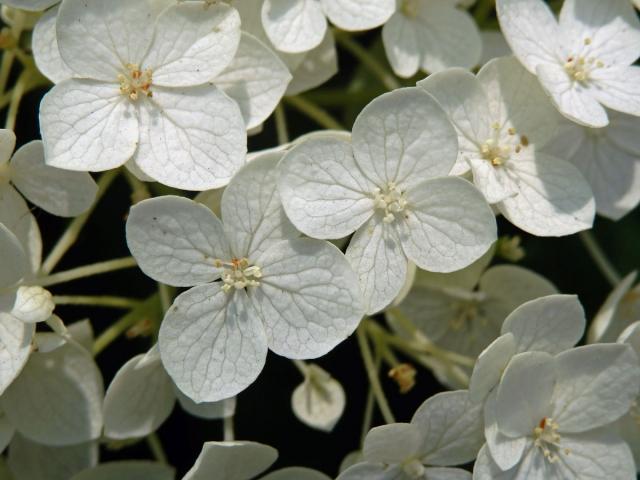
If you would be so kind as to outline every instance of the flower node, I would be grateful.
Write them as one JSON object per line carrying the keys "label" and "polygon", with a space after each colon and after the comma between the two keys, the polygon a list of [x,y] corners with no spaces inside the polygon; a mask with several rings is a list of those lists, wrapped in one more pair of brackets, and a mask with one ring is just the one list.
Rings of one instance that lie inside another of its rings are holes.
{"label": "flower node", "polygon": [[403,471],[409,478],[414,479],[419,479],[424,478],[425,473],[426,469],[420,461],[416,459],[411,459],[403,464]]}
{"label": "flower node", "polygon": [[558,453],[561,452],[568,456],[571,452],[567,447],[563,449],[560,444],[561,437],[557,432],[560,426],[552,418],[544,417],[540,422],[538,426],[534,428],[533,434],[534,438],[534,445],[541,450],[544,456],[550,463],[554,463],[558,461],[559,457]]}
{"label": "flower node", "polygon": [[141,70],[137,64],[126,64],[127,74],[118,74],[118,80],[120,84],[120,90],[123,95],[126,95],[133,101],[137,100],[141,94],[151,98],[153,94],[151,90],[152,82],[152,69]]}
{"label": "flower node", "polygon": [[243,289],[247,287],[256,287],[260,285],[259,279],[263,276],[260,267],[254,265],[250,265],[248,259],[244,258],[240,259],[234,258],[229,262],[225,262],[221,260],[215,260],[215,264],[217,268],[223,268],[222,280],[223,282],[222,290],[227,293],[232,289]]}
{"label": "flower node", "polygon": [[408,202],[405,197],[405,192],[398,189],[394,183],[390,181],[384,189],[376,188],[374,191],[374,196],[375,208],[384,210],[384,223],[390,223],[396,219],[396,214],[401,213],[406,207]]}

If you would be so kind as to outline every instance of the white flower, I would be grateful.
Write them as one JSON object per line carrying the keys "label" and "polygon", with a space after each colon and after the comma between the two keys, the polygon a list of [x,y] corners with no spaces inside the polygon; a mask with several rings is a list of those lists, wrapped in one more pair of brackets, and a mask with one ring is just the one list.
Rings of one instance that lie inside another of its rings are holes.
{"label": "white flower", "polygon": [[635,271],[630,273],[614,288],[596,314],[589,327],[587,338],[587,343],[603,343],[614,342],[624,330],[634,322],[640,318],[640,285],[632,286],[636,279],[637,274]]}
{"label": "white flower", "polygon": [[414,480],[427,478],[431,480],[466,480],[472,478],[469,473],[460,469],[444,467],[466,463],[474,459],[482,443],[482,415],[480,407],[471,403],[466,390],[441,393],[427,399],[416,411],[410,423],[395,423],[374,428],[367,435],[364,442],[363,453],[364,461],[351,466],[339,475],[338,480]]}
{"label": "white flower", "polygon": [[583,309],[575,295],[550,295],[524,303],[510,314],[503,323],[500,336],[485,349],[478,357],[470,380],[469,391],[472,401],[479,402],[483,401],[499,382],[505,368],[516,354],[531,351],[557,354],[573,347],[583,335],[586,322]]}
{"label": "white flower", "polygon": [[627,345],[601,344],[570,349],[555,356],[542,352],[526,352],[515,356],[507,366],[497,391],[490,396],[485,409],[485,435],[487,443],[479,453],[474,469],[474,480],[504,480],[513,479],[546,480],[551,478],[609,480],[626,480],[635,478],[635,467],[629,446],[609,429],[599,428],[609,425],[627,412],[640,387],[640,372],[634,350]]}
{"label": "white flower", "polygon": [[104,436],[110,439],[119,440],[144,437],[157,430],[172,412],[177,399],[184,410],[197,417],[209,419],[225,418],[233,415],[235,410],[235,397],[219,402],[195,404],[178,390],[162,365],[157,345],[147,353],[134,356],[120,368],[106,391],[104,402]]}
{"label": "white flower", "polygon": [[343,414],[346,403],[345,393],[342,385],[327,372],[315,364],[307,364],[304,381],[296,387],[292,395],[291,402],[293,412],[300,421],[313,428],[330,433]]}
{"label": "white flower", "polygon": [[308,51],[318,46],[325,36],[327,28],[327,18],[338,27],[344,30],[368,30],[382,25],[392,14],[395,8],[395,0],[264,0],[261,10],[262,23],[267,35],[276,48],[284,52],[295,53]]}
{"label": "white flower", "polygon": [[454,0],[398,0],[396,11],[384,25],[382,33],[385,50],[391,66],[397,75],[407,78],[413,76],[420,70],[432,73],[451,67],[473,68],[481,60],[482,42],[477,25],[469,13],[458,8]]}
{"label": "white flower", "polygon": [[163,363],[178,387],[195,402],[216,401],[233,396],[251,384],[263,368],[268,347],[276,353],[291,358],[315,358],[328,352],[354,331],[363,313],[356,275],[341,252],[328,242],[298,238],[298,233],[286,219],[276,189],[276,165],[282,154],[275,153],[253,160],[236,175],[224,192],[221,206],[223,223],[207,208],[190,200],[178,197],[162,197],[142,202],[132,208],[127,225],[127,241],[142,270],[154,279],[175,286],[196,286],[180,295],[166,314],[159,335],[159,345]]}
{"label": "white flower", "polygon": [[640,115],[640,68],[632,65],[640,55],[640,22],[635,11],[628,0],[564,0],[558,22],[544,0],[498,0],[496,5],[500,24],[507,41],[518,58],[529,71],[538,77],[540,83],[561,113],[571,120],[592,127],[605,127],[608,123],[608,116],[604,107],[634,115]]}
{"label": "white flower", "polygon": [[42,141],[33,141],[21,147],[12,155],[16,140],[14,132],[10,130],[0,129],[0,190],[17,188],[28,200],[44,210],[55,215],[72,217],[81,214],[91,206],[95,198],[97,187],[90,175],[86,173],[71,172],[45,165]]}
{"label": "white flower", "polygon": [[404,284],[409,260],[425,270],[447,272],[463,268],[486,252],[496,238],[495,217],[479,193],[468,181],[446,176],[454,164],[457,148],[455,133],[445,115],[432,98],[417,88],[407,88],[385,94],[371,102],[359,115],[353,127],[352,143],[332,137],[310,139],[297,145],[287,153],[280,165],[279,188],[287,215],[298,229],[311,237],[337,239],[356,232],[349,245],[346,254],[359,276],[369,314],[378,311],[390,304]]}
{"label": "white flower", "polygon": [[635,208],[640,202],[640,149],[637,136],[640,129],[640,118],[616,112],[609,112],[609,125],[602,128],[590,128],[566,120],[560,124],[556,134],[544,148],[544,150],[559,158],[569,160],[579,169],[591,186],[595,199],[597,213],[612,220],[618,220]]}
{"label": "white flower", "polygon": [[[403,302],[398,305],[399,312],[404,315],[431,340],[445,349],[476,358],[499,334],[504,320],[519,305],[536,298],[557,293],[555,287],[544,278],[529,270],[517,266],[507,265],[498,265],[484,271],[480,270],[466,285],[453,282],[441,282],[439,277],[432,278],[419,272],[414,286]],[[456,276],[456,272],[448,275]]]}
{"label": "white flower", "polygon": [[[634,400],[628,413],[616,422],[616,426],[621,436],[628,444],[632,451],[634,458],[637,470],[640,471],[640,395]],[[623,343],[631,345],[637,355],[640,355],[640,322],[635,322],[623,331],[618,339],[618,343]]]}
{"label": "white flower", "polygon": [[553,135],[556,125],[556,113],[536,80],[513,57],[494,60],[483,66],[477,76],[459,69],[453,69],[434,74],[418,84],[433,95],[448,114],[458,131],[459,151],[458,160],[453,173],[462,174],[471,168],[475,185],[482,191],[489,203],[494,204],[506,218],[521,229],[538,236],[558,236],[571,234],[591,227],[595,213],[593,196],[588,184],[577,169],[568,162],[539,151]]}
{"label": "white flower", "polygon": [[117,167],[132,159],[134,169],[160,182],[178,188],[201,190],[225,185],[245,161],[246,145],[245,124],[237,103],[210,82],[231,65],[241,40],[239,15],[233,8],[218,3],[205,10],[202,2],[188,2],[169,6],[157,15],[158,4],[147,0],[134,1],[69,0],[62,3],[55,22],[59,51],[64,63],[74,74],[74,78],[61,81],[44,97],[40,111],[40,121],[45,150],[45,160],[50,165],[74,170],[99,171]]}

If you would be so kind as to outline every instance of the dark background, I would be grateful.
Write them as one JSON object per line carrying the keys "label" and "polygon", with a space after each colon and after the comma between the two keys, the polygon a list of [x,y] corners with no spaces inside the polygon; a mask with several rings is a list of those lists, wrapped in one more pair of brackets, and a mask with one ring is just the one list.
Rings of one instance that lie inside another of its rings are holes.
{"label": "dark background", "polygon": [[[315,431],[301,423],[294,417],[290,407],[291,392],[303,380],[291,361],[270,353],[264,370],[256,382],[239,396],[235,428],[236,439],[262,442],[279,449],[280,457],[274,467],[300,465],[315,468],[335,477],[340,462],[346,454],[358,448],[368,383],[356,342],[353,336],[317,362],[343,384],[347,394],[347,405],[344,415],[331,434]],[[520,234],[527,256],[519,263],[547,277],[564,293],[578,293],[590,320],[610,290],[610,286],[598,271],[577,236],[561,238],[537,238],[521,232],[501,218],[499,225],[500,234]],[[57,271],[95,262],[129,255],[125,242],[124,227],[130,200],[130,189],[121,175],[111,187],[83,231],[78,241],[57,267]],[[319,90],[308,94],[307,98],[320,102],[349,128],[355,116],[368,101],[384,91],[376,81],[360,68],[348,54],[340,51],[340,74]],[[178,406],[171,417],[158,431],[171,464],[183,475],[191,466],[205,441],[222,440],[222,426],[220,421],[204,421],[188,416]],[[640,214],[636,210],[617,223],[602,219],[596,221],[594,234],[622,275],[640,266]],[[82,295],[103,294],[144,298],[155,291],[156,284],[135,268],[50,288],[54,294]],[[408,394],[401,396],[382,370],[382,382],[398,421],[409,421],[415,409],[429,396],[443,389],[426,370],[419,370],[416,387]],[[126,339],[122,337],[97,357],[107,386],[120,366],[135,354],[146,351],[151,345],[151,338]],[[46,88],[27,94],[23,101],[16,128],[19,145],[39,137],[37,112],[39,102]],[[118,310],[67,306],[55,310],[68,323],[90,317],[97,335],[126,312]],[[45,255],[69,222],[34,208],[42,232]],[[117,451],[102,448],[102,460],[152,458],[145,442],[140,442]],[[320,127],[290,108],[285,109],[292,138]],[[274,123],[270,118],[262,133],[249,140],[250,151],[273,146],[277,143]],[[352,97],[353,104],[332,106],[327,94],[335,91],[359,92]],[[379,55],[381,51],[378,31],[356,38]],[[383,423],[376,412],[373,425]]]}

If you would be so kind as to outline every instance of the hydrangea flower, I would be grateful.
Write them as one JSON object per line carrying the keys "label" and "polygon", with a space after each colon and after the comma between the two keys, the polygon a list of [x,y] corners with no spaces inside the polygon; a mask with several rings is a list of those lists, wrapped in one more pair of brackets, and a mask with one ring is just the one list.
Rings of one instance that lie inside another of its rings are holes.
{"label": "hydrangea flower", "polygon": [[483,66],[477,76],[459,69],[452,69],[434,74],[418,84],[433,95],[448,114],[458,133],[459,153],[454,173],[459,175],[471,170],[475,184],[492,204],[513,224],[530,233],[540,236],[557,236],[568,235],[591,227],[595,213],[593,195],[588,183],[573,164],[540,151],[555,133],[556,117],[554,109],[536,80],[512,56],[494,60]]}
{"label": "hydrangea flower", "polygon": [[455,468],[445,468],[451,465],[458,465],[473,461],[482,443],[482,425],[481,408],[471,403],[467,391],[458,391],[441,393],[427,399],[418,409],[409,423],[396,423],[373,428],[367,435],[364,441],[363,454],[364,460],[348,468],[338,476],[338,480],[410,480],[427,478],[431,480],[471,480],[471,475],[464,470]]}
{"label": "hydrangea flower", "polygon": [[97,186],[89,174],[85,173],[67,171],[45,165],[42,141],[33,141],[21,147],[11,156],[17,140],[12,130],[0,129],[0,196],[5,196],[1,193],[5,188],[13,191],[15,187],[30,201],[47,212],[55,215],[69,217],[79,215],[88,209],[94,201],[97,190]]}
{"label": "hydrangea flower", "polygon": [[564,0],[558,22],[547,5],[543,0],[498,0],[496,4],[501,28],[512,50],[525,67],[533,74],[537,76],[540,83],[560,112],[569,119],[587,126],[604,128],[609,122],[605,108],[640,116],[640,68],[632,65],[640,55],[640,22],[635,11],[628,0],[613,0],[606,2],[599,0]]}
{"label": "hydrangea flower", "polygon": [[292,394],[291,403],[293,412],[299,420],[312,428],[327,432],[331,432],[342,416],[346,405],[346,396],[342,385],[327,372],[315,364],[307,364],[303,382],[296,387]]}
{"label": "hydrangea flower", "polygon": [[635,208],[640,202],[640,148],[637,141],[637,134],[640,129],[640,118],[616,112],[609,111],[609,125],[602,128],[590,128],[568,121],[563,121],[559,126],[557,133],[543,149],[553,155],[570,161],[579,169],[591,186],[595,199],[597,213],[612,220],[618,220]]}
{"label": "hydrangea flower", "polygon": [[99,0],[69,0],[61,3],[56,22],[56,35],[61,58],[75,76],[57,84],[43,99],[40,110],[40,121],[47,164],[71,170],[98,171],[117,167],[131,159],[135,169],[160,182],[177,188],[200,190],[224,186],[244,162],[246,150],[245,124],[238,104],[210,83],[232,63],[241,39],[239,14],[229,6],[217,4],[205,9],[202,2],[187,2],[169,6],[156,17],[157,5],[148,0],[135,1],[117,0],[106,3]]}
{"label": "hydrangea flower", "polygon": [[404,284],[409,260],[426,270],[448,272],[463,268],[484,254],[496,238],[495,217],[479,192],[466,180],[447,176],[455,161],[457,146],[455,133],[444,113],[430,96],[416,88],[406,88],[382,95],[368,105],[355,120],[351,142],[332,137],[310,139],[299,144],[288,152],[280,164],[279,189],[287,215],[297,228],[311,237],[337,239],[355,233],[345,253],[358,274],[368,313],[379,311],[391,303]]}
{"label": "hydrangea flower", "polygon": [[516,354],[532,351],[554,355],[573,347],[583,335],[586,322],[583,309],[575,295],[550,295],[524,303],[513,311],[505,320],[501,329],[501,335],[479,355],[473,370],[469,387],[470,396],[474,402],[482,402],[500,381],[505,368]]}
{"label": "hydrangea flower", "polygon": [[144,201],[132,208],[127,224],[127,240],[130,249],[143,271],[156,280],[175,286],[196,286],[179,295],[167,313],[160,329],[159,344],[162,360],[169,374],[184,393],[196,402],[215,401],[233,396],[251,384],[263,368],[268,347],[276,353],[291,358],[314,358],[328,352],[354,331],[364,313],[356,275],[342,253],[328,242],[302,238],[284,215],[276,189],[276,165],[282,154],[274,153],[252,160],[234,178],[221,196],[222,222],[207,208],[188,199],[169,196]]}
{"label": "hydrangea flower", "polygon": [[543,480],[551,478],[576,479],[631,479],[635,477],[635,467],[632,455],[627,444],[610,429],[600,428],[609,425],[627,412],[638,393],[640,382],[637,357],[630,346],[617,344],[600,344],[570,349],[554,356],[544,352],[527,352],[516,355],[507,366],[497,391],[491,395],[485,409],[485,435],[487,442],[478,455],[473,474],[474,480],[501,480],[516,479]]}
{"label": "hydrangea flower", "polygon": [[262,23],[265,31],[271,41],[278,50],[289,53],[296,53],[308,51],[318,46],[325,36],[327,29],[327,18],[338,27],[344,30],[368,30],[382,25],[392,14],[395,8],[395,0],[263,0],[261,12]]}
{"label": "hydrangea flower", "polygon": [[395,12],[385,24],[382,31],[383,44],[391,66],[397,75],[407,78],[413,76],[420,70],[433,73],[452,67],[472,68],[480,63],[482,49],[482,42],[477,25],[469,13],[459,8],[457,0],[398,0]]}

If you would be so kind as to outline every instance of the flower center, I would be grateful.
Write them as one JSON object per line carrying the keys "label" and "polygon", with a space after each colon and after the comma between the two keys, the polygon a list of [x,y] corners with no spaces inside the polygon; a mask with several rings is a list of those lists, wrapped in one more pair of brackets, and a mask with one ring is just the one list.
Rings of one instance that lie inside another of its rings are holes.
{"label": "flower center", "polygon": [[425,470],[426,470],[424,466],[419,460],[415,459],[411,459],[403,464],[403,470],[406,475],[410,478],[414,479],[418,479],[423,478],[425,474]]}
{"label": "flower center", "polygon": [[552,418],[544,417],[533,431],[534,445],[541,450],[545,458],[551,463],[555,463],[559,458],[558,452],[561,452],[568,456],[571,452],[571,450],[567,448],[562,449],[560,444],[561,436],[557,433],[559,426]]}
{"label": "flower center", "polygon": [[518,136],[514,128],[507,129],[507,136],[504,135],[499,124],[495,123],[491,127],[493,131],[492,138],[487,139],[480,147],[480,152],[483,158],[491,163],[495,168],[503,165],[511,158],[512,154],[516,154],[521,152],[523,147],[527,147],[529,144],[528,136],[524,135]]}
{"label": "flower center", "polygon": [[405,16],[410,18],[414,18],[418,16],[419,4],[419,0],[402,0],[401,11]]}
{"label": "flower center", "polygon": [[120,84],[120,92],[124,95],[126,95],[133,101],[137,100],[141,94],[151,98],[153,94],[151,90],[152,82],[152,69],[141,70],[137,64],[126,64],[127,72],[123,74],[118,74],[118,80]]}
{"label": "flower center", "polygon": [[224,268],[222,275],[223,284],[222,289],[224,292],[228,292],[232,289],[243,289],[247,287],[256,287],[260,285],[259,279],[263,276],[260,267],[254,265],[250,265],[248,259],[244,258],[240,259],[234,258],[230,262],[226,262],[219,260],[215,260],[215,264],[217,268]]}
{"label": "flower center", "polygon": [[398,189],[394,183],[390,181],[384,189],[376,188],[374,191],[374,196],[375,208],[384,210],[384,217],[383,221],[386,223],[390,223],[394,221],[397,214],[401,213],[406,207],[408,202],[405,197],[405,192]]}
{"label": "flower center", "polygon": [[[595,69],[604,67],[604,63],[596,58],[582,55],[577,56],[573,55],[568,57],[564,65],[564,69],[572,80],[583,83],[589,80],[591,74]],[[587,47],[592,42],[590,38],[585,38],[584,43]]]}

